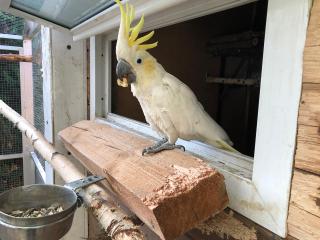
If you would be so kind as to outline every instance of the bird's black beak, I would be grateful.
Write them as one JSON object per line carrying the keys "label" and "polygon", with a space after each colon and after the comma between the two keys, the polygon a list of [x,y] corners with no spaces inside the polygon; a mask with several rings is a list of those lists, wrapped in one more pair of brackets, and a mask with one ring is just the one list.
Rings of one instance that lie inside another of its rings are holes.
{"label": "bird's black beak", "polygon": [[117,82],[119,86],[126,87],[128,87],[128,85],[135,82],[136,80],[136,76],[132,67],[127,61],[123,59],[119,59],[119,60],[116,67],[116,73],[118,78]]}

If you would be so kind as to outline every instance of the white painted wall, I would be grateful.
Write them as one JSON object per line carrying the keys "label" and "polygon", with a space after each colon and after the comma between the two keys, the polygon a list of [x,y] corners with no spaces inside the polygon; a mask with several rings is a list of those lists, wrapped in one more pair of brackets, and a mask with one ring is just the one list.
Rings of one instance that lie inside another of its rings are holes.
{"label": "white painted wall", "polygon": [[[71,34],[51,30],[52,70],[52,76],[53,116],[53,141],[58,151],[62,153],[68,154],[58,136],[59,131],[81,120],[86,119],[87,115],[86,98],[86,82],[85,75],[86,67],[85,42],[83,41],[73,42]],[[70,231],[63,239],[68,240],[78,240],[87,238],[88,232],[87,211],[83,208],[78,208],[74,220],[73,225]],[[55,179],[55,184],[64,184],[63,180],[56,174]],[[74,160],[74,161],[85,174],[85,170],[78,161]],[[68,45],[72,46],[70,50],[67,47]]]}

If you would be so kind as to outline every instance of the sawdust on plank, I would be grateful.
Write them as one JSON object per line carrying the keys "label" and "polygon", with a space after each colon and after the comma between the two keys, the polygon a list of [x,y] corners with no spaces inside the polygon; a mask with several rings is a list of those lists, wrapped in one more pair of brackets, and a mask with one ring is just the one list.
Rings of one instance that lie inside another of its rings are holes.
{"label": "sawdust on plank", "polygon": [[257,240],[257,234],[255,228],[250,228],[246,226],[240,221],[233,216],[232,210],[229,214],[222,212],[210,218],[206,221],[200,224],[196,227],[204,234],[209,235],[213,233],[217,235],[221,238],[227,238],[231,237],[238,240]]}
{"label": "sawdust on plank", "polygon": [[206,178],[210,177],[216,173],[216,170],[206,166],[200,166],[196,168],[186,168],[175,165],[171,165],[174,169],[174,174],[167,176],[165,183],[160,188],[156,189],[146,197],[142,199],[143,203],[151,209],[153,209],[159,205],[163,200],[169,198],[174,197],[191,190],[194,187],[202,180]]}

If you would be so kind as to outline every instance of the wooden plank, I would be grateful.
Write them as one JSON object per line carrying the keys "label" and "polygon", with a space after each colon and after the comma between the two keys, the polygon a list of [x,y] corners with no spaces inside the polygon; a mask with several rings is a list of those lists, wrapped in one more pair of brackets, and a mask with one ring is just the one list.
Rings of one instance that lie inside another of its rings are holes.
{"label": "wooden plank", "polygon": [[302,94],[300,104],[298,123],[300,124],[317,127],[320,126],[320,100],[319,102],[320,96],[320,84],[303,84]]}
{"label": "wooden plank", "polygon": [[315,216],[319,217],[320,222],[320,176],[309,173],[303,171],[295,170],[294,173],[292,184],[291,196],[290,203],[295,206]]}
{"label": "wooden plank", "polygon": [[308,63],[304,65],[303,70],[303,82],[306,83],[320,83],[320,67],[319,63],[315,62],[308,62]]}
{"label": "wooden plank", "polygon": [[320,46],[316,46],[314,47],[306,47],[304,53],[304,59],[303,78],[303,82],[306,83],[320,83]]}
{"label": "wooden plank", "polygon": [[320,138],[319,127],[301,125],[300,124],[298,128],[297,147],[295,159],[295,167],[300,169],[320,175]]}
{"label": "wooden plank", "polygon": [[307,144],[302,144],[298,143],[297,148],[295,160],[295,167],[315,174],[320,174],[320,157],[319,159],[320,154],[320,150],[319,146]]}
{"label": "wooden plank", "polygon": [[27,55],[11,54],[0,54],[0,60],[5,61],[22,62],[32,62],[32,56]]}
{"label": "wooden plank", "polygon": [[311,9],[311,14],[310,18],[309,25],[318,25],[320,22],[320,1],[318,0],[314,0],[313,2],[312,11]]}
{"label": "wooden plank", "polygon": [[288,224],[288,234],[300,240],[319,240],[320,238],[320,218],[305,211],[292,204],[291,204],[289,209]]}
{"label": "wooden plank", "polygon": [[141,156],[141,152],[144,147],[151,145],[152,141],[119,129],[113,128],[106,124],[100,124],[89,121],[82,121],[64,130],[59,134],[67,149],[93,173],[104,176],[109,180],[103,183],[128,207],[144,222],[163,239],[172,239],[176,238],[213,214],[218,212],[225,208],[228,202],[223,176],[215,170],[207,168],[201,160],[177,150],[164,152],[150,156]]}
{"label": "wooden plank", "polygon": [[310,47],[305,47],[304,54],[304,64],[311,62],[320,62],[320,46],[312,46]]}
{"label": "wooden plank", "polygon": [[310,18],[309,22],[308,31],[306,42],[306,46],[319,46],[320,44],[320,1],[318,0],[314,0],[313,2],[313,6],[312,6]]}
{"label": "wooden plank", "polygon": [[[34,123],[33,95],[33,81],[32,62],[20,62],[20,81],[21,103],[21,115],[28,121],[32,124]],[[23,171],[24,185],[35,184],[35,166],[32,160],[30,153],[33,149],[32,145],[25,135],[22,135],[23,153]],[[22,55],[32,56],[32,40],[23,40],[23,49],[18,53]]]}
{"label": "wooden plank", "polygon": [[308,30],[306,42],[306,46],[308,47],[315,46],[320,46],[320,24],[318,23],[319,24],[309,25]]}

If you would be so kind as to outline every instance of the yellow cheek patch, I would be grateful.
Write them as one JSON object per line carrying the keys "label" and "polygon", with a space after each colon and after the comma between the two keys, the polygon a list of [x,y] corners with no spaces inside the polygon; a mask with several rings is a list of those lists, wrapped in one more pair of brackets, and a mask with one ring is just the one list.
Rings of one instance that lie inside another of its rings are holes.
{"label": "yellow cheek patch", "polygon": [[148,59],[144,61],[144,69],[145,73],[149,74],[153,73],[153,72],[155,69],[155,64],[154,60],[150,59]]}
{"label": "yellow cheek patch", "polygon": [[117,82],[118,86],[124,87],[128,87],[128,82],[127,78],[122,78],[124,79],[117,79]]}

